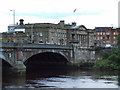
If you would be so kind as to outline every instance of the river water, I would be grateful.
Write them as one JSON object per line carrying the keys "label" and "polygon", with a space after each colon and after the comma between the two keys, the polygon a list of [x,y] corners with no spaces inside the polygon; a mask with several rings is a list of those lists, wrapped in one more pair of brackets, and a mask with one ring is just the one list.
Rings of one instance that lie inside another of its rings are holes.
{"label": "river water", "polygon": [[118,88],[118,87],[120,84],[120,80],[118,80],[118,71],[108,70],[103,71],[99,70],[95,70],[75,69],[63,69],[61,70],[41,70],[29,72],[25,74],[20,73],[18,74],[12,74],[4,75],[3,78],[3,88]]}

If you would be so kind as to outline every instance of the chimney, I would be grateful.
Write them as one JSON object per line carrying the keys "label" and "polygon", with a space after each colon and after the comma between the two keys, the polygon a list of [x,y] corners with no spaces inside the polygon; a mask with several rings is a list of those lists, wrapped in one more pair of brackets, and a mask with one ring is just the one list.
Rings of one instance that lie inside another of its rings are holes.
{"label": "chimney", "polygon": [[72,26],[76,26],[76,22],[72,22]]}
{"label": "chimney", "polygon": [[23,24],[24,20],[22,19],[18,20],[20,21],[20,25],[24,25],[24,22]]}
{"label": "chimney", "polygon": [[64,26],[64,20],[61,20],[59,23],[60,26],[63,30]]}

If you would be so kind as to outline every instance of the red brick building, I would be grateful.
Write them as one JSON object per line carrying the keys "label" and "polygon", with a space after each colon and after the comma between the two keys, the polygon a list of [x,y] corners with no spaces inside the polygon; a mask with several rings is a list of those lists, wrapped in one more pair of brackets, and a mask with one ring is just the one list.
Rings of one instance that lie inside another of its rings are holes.
{"label": "red brick building", "polygon": [[95,30],[95,35],[96,45],[99,47],[106,47],[107,44],[108,46],[108,44],[114,47],[117,45],[117,37],[120,33],[120,28],[113,29],[112,27],[96,27]]}

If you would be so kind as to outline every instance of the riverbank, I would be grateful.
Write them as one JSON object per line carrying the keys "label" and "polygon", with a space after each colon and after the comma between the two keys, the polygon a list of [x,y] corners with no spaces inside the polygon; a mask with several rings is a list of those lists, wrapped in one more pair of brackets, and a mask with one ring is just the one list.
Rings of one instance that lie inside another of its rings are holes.
{"label": "riverbank", "polygon": [[94,65],[94,63],[86,62],[80,62],[76,63],[68,63],[68,65],[66,65],[70,68],[77,69],[93,69]]}
{"label": "riverbank", "polygon": [[103,60],[99,60],[94,63],[86,62],[70,63],[69,62],[68,67],[72,68],[81,69],[79,68],[84,69],[95,69],[108,70],[120,70],[120,64],[115,62],[110,61],[107,59],[101,59]]}
{"label": "riverbank", "polygon": [[103,59],[98,61],[97,61],[94,66],[95,68],[100,69],[109,69],[120,70],[120,64],[114,61],[110,61],[109,59]]}
{"label": "riverbank", "polygon": [[104,49],[98,48],[96,50],[96,58],[97,62],[96,60],[94,67],[98,69],[111,69],[120,70],[120,49],[110,49],[112,48],[108,49]]}

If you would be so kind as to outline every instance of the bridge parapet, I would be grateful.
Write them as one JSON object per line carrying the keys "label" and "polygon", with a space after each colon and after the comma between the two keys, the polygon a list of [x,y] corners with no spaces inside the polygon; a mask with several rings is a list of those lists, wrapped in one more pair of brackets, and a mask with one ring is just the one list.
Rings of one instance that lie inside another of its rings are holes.
{"label": "bridge parapet", "polygon": [[3,52],[1,53],[2,55],[0,56],[5,57],[5,61],[6,60],[11,63],[12,63],[12,65],[19,69],[20,69],[24,68],[25,70],[25,67],[23,63],[28,59],[34,55],[41,53],[47,52],[58,53],[66,58],[69,62],[74,62],[72,63],[83,61],[90,61],[95,60],[95,51],[91,48],[83,48],[76,45],[78,44],[73,45],[72,47],[63,45],[59,45],[43,44],[26,44],[22,43],[24,44],[20,43],[0,43],[0,52]]}
{"label": "bridge parapet", "polygon": [[23,63],[26,62],[24,61],[36,54],[42,53],[45,52],[53,52],[61,54],[63,56],[69,60],[71,60],[71,54],[72,48],[68,46],[63,45],[59,45],[43,44],[26,44],[10,43],[0,43],[0,49],[2,53],[3,56],[6,57],[6,61],[10,62],[12,65],[14,67],[18,69],[25,69],[25,67]]}
{"label": "bridge parapet", "polygon": [[49,49],[47,48],[52,49],[62,49],[67,50],[71,50],[73,49],[69,46],[63,45],[59,45],[45,44],[26,44],[12,43],[0,43],[0,48],[9,48],[7,49],[12,48],[17,48],[18,49],[19,48],[28,49],[26,48],[31,49]]}

